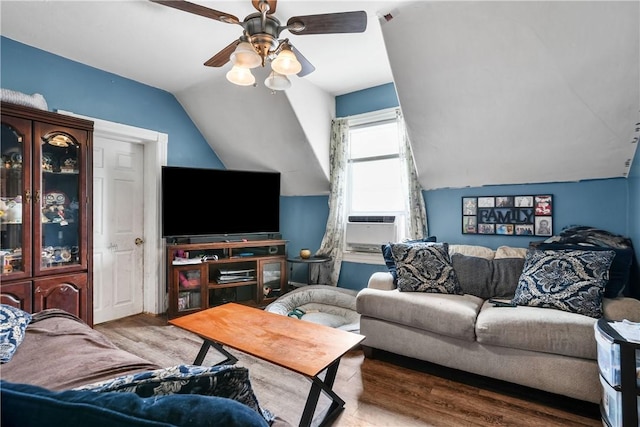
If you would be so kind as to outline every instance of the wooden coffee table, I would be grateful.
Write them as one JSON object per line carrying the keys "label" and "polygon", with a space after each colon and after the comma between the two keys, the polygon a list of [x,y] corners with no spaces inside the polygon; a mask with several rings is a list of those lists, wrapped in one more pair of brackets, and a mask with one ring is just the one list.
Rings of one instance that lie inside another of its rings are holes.
{"label": "wooden coffee table", "polygon": [[[321,390],[332,400],[330,408],[318,425],[328,425],[344,407],[344,402],[332,389],[341,357],[348,351],[363,340],[365,336],[264,311],[260,309],[234,303],[228,303],[219,306],[170,320],[169,323],[200,336],[204,342],[194,362],[197,366],[201,364],[211,346],[229,358],[222,363],[234,363],[238,360],[222,347],[227,346],[298,373],[310,379],[312,383],[299,426],[307,427],[312,424]],[[324,379],[319,378],[319,374],[325,371]]]}

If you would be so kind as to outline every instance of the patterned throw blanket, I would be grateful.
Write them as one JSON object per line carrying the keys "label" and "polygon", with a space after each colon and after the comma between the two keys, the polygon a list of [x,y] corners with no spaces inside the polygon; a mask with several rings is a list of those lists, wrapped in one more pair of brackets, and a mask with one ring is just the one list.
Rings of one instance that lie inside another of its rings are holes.
{"label": "patterned throw blanket", "polygon": [[548,243],[579,244],[587,244],[600,247],[605,247],[619,249],[625,249],[632,248],[632,244],[629,238],[611,233],[607,231],[593,227],[585,226],[571,226],[563,230],[558,236],[554,236],[546,241]]}
{"label": "patterned throw blanket", "polygon": [[32,315],[32,319],[30,323],[31,324],[47,319],[52,318],[66,318],[74,320],[79,322],[84,323],[84,321],[78,317],[61,309],[53,308],[49,309],[43,310]]}
{"label": "patterned throw blanket", "polygon": [[26,330],[25,337],[10,361],[2,366],[2,378],[10,382],[30,384],[47,388],[51,390],[64,390],[122,375],[161,368],[154,364],[117,347],[102,333],[93,329],[74,315],[58,309],[48,309],[34,314]]}

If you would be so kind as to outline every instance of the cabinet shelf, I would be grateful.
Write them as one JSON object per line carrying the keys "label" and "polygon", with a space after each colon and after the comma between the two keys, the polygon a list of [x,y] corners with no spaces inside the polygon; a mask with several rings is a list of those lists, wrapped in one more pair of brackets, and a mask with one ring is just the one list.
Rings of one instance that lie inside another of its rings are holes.
{"label": "cabinet shelf", "polygon": [[209,289],[216,289],[229,288],[245,286],[253,285],[257,285],[258,281],[256,280],[253,280],[249,281],[238,281],[227,283],[219,284],[221,283],[214,282],[210,282],[208,286]]}
{"label": "cabinet shelf", "polygon": [[[248,241],[172,244],[166,244],[167,264],[167,280],[169,295],[168,318],[174,318],[196,310],[202,310],[229,302],[235,302],[258,307],[264,306],[274,300],[276,295],[284,294],[287,282],[286,273],[286,240],[257,240]],[[196,308],[191,300],[185,310],[185,301],[180,299],[180,293],[186,290],[179,284],[187,280],[193,285],[188,290],[194,290],[203,297],[198,302]],[[227,277],[220,284],[218,281],[220,277]],[[237,279],[244,276],[246,279]]]}

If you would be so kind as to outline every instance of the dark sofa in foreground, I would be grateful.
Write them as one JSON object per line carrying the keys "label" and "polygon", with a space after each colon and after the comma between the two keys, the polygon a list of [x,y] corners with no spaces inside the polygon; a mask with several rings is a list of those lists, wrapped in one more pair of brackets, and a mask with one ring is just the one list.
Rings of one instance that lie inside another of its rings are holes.
{"label": "dark sofa in foreground", "polygon": [[57,309],[47,310],[32,315],[2,304],[0,312],[3,357],[9,352],[10,359],[1,365],[1,424],[5,426],[72,425],[113,426],[203,426],[211,425],[248,426],[289,425],[261,408],[251,386],[247,368],[227,365],[210,367],[185,365],[163,368],[116,347],[101,333],[91,328],[75,316]]}

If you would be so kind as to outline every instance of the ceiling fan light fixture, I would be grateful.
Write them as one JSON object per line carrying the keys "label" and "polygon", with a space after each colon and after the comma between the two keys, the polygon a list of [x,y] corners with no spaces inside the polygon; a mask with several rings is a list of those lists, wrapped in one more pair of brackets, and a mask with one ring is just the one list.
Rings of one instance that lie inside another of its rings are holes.
{"label": "ceiling fan light fixture", "polygon": [[249,42],[244,41],[239,43],[234,52],[230,56],[230,60],[234,66],[237,66],[245,68],[254,68],[260,66],[262,63],[262,59]]}
{"label": "ceiling fan light fixture", "polygon": [[69,147],[71,140],[70,138],[66,136],[61,134],[57,134],[52,138],[47,143],[53,146],[65,148],[65,147]]}
{"label": "ceiling fan light fixture", "polygon": [[300,72],[302,68],[301,64],[298,60],[293,52],[286,45],[282,50],[275,59],[271,62],[271,68],[278,73],[286,76],[296,74]]}
{"label": "ceiling fan light fixture", "polygon": [[226,75],[227,80],[237,85],[242,86],[249,86],[255,84],[255,78],[249,69],[234,65],[230,71]]}
{"label": "ceiling fan light fixture", "polygon": [[266,87],[274,91],[280,91],[285,90],[291,87],[291,83],[289,79],[284,75],[280,74],[273,70],[267,78],[266,78],[264,83]]}

